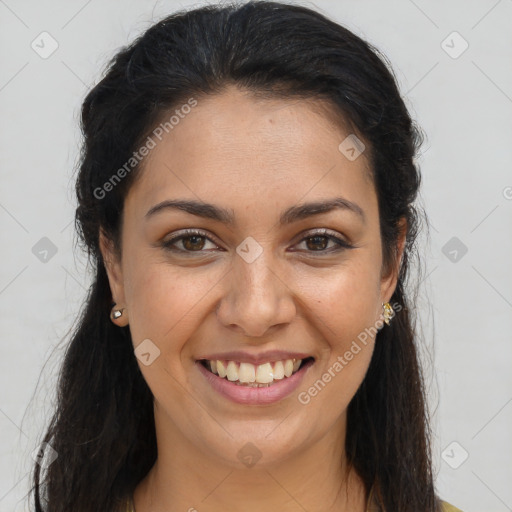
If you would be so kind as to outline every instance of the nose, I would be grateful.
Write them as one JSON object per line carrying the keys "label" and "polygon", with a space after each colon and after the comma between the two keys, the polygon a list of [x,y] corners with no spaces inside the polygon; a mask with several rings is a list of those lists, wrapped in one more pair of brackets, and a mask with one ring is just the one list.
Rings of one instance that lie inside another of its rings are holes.
{"label": "nose", "polygon": [[232,264],[232,268],[223,281],[224,290],[217,311],[217,318],[225,327],[236,330],[249,337],[263,337],[270,329],[290,323],[296,314],[296,308],[294,299],[293,284],[283,270],[272,258],[268,251],[264,251],[259,257],[250,263],[236,255]]}

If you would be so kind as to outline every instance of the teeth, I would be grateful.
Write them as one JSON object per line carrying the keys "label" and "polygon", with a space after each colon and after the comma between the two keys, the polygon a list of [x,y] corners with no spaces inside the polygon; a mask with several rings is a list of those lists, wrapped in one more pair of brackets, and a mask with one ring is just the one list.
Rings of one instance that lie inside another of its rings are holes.
{"label": "teeth", "polygon": [[277,361],[274,366],[274,379],[283,379],[285,375],[284,372],[284,366],[282,361]]}
{"label": "teeth", "polygon": [[[239,367],[238,374],[238,380],[243,383],[251,383],[256,381],[255,369],[254,365],[242,362]],[[258,380],[258,382],[262,383],[264,381]]]}
{"label": "teeth", "polygon": [[233,361],[229,361],[228,365],[227,366],[227,379],[231,381],[235,381],[239,380],[238,377],[238,369],[236,363]]}
{"label": "teeth", "polygon": [[[272,383],[274,379],[274,375],[273,369],[270,363],[265,363],[257,367],[256,374],[256,382],[261,383]],[[252,366],[254,369],[254,365],[249,365]]]}
{"label": "teeth", "polygon": [[286,377],[290,377],[292,375],[293,369],[293,361],[289,359],[285,361],[284,366],[284,373]]}
{"label": "teeth", "polygon": [[211,372],[222,378],[226,378],[230,381],[241,385],[245,385],[251,387],[258,387],[259,384],[264,385],[268,385],[272,384],[274,380],[281,380],[286,377],[289,377],[297,371],[302,363],[302,359],[289,359],[281,361],[263,363],[257,366],[250,363],[243,362],[239,363],[232,361],[210,360],[208,363]]}
{"label": "teeth", "polygon": [[[212,367],[211,371],[214,373],[216,373],[222,378],[225,378],[227,374],[225,365],[224,364],[222,361],[219,360],[215,362],[216,364],[216,372],[215,371]],[[210,361],[210,365],[213,362],[215,361]]]}

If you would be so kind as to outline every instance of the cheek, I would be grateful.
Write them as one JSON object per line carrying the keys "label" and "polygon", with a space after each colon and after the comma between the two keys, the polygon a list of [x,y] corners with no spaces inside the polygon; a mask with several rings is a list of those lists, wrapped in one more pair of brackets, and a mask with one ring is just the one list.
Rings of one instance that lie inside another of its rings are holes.
{"label": "cheek", "polygon": [[349,260],[346,264],[334,269],[321,277],[308,275],[302,277],[301,288],[305,295],[305,300],[314,315],[326,326],[326,339],[334,339],[339,336],[339,342],[346,342],[347,338],[357,334],[366,327],[373,325],[377,319],[375,313],[379,305],[380,291],[380,276],[377,267],[370,257]]}
{"label": "cheek", "polygon": [[130,271],[126,293],[127,304],[130,312],[129,317],[130,331],[134,348],[148,338],[159,350],[158,355],[148,366],[138,359],[139,368],[157,400],[164,400],[163,396],[172,395],[178,402],[182,400],[180,396],[180,386],[175,387],[175,380],[182,381],[186,378],[183,362],[188,356],[186,352],[187,342],[193,335],[197,327],[197,320],[200,308],[196,307],[209,288],[207,276],[202,280],[198,276],[194,277],[180,269],[162,263],[134,258],[127,267]]}
{"label": "cheek", "polygon": [[380,277],[379,268],[370,252],[361,251],[359,259],[355,258],[323,279],[304,279],[307,302],[310,306],[308,323],[318,329],[315,337],[321,341],[321,379],[325,384],[320,383],[313,389],[305,391],[311,397],[322,389],[322,399],[340,406],[334,410],[346,407],[359,387],[369,366],[373,352],[375,334],[376,312],[379,306],[380,288]]}
{"label": "cheek", "polygon": [[162,257],[140,251],[138,254],[132,253],[132,257],[126,259],[125,293],[129,314],[130,329],[135,346],[147,337],[155,342],[163,353],[180,351],[186,340],[192,336],[197,327],[197,323],[204,314],[201,305],[206,303],[209,292],[213,294],[215,285],[222,277],[221,270],[213,267],[207,268],[184,269],[167,263]]}
{"label": "cheek", "polygon": [[194,298],[193,285],[185,286],[180,281],[175,272],[163,266],[151,265],[137,267],[136,273],[131,273],[130,285],[127,291],[127,302],[130,309],[130,325],[135,344],[139,337],[153,337],[157,340],[161,339],[164,335],[184,318]]}
{"label": "cheek", "polygon": [[[319,376],[310,388],[304,389],[299,397],[306,401],[315,399],[316,406],[326,416],[325,421],[335,421],[340,411],[346,408],[360,386],[368,369],[373,354],[375,331],[375,309],[379,299],[378,276],[371,273],[371,269],[356,268],[355,266],[339,272],[324,281],[321,287],[312,287],[309,304],[314,304],[314,309],[310,310],[308,322],[317,328],[316,338],[321,341]],[[329,403],[331,408],[326,415],[324,403]]]}

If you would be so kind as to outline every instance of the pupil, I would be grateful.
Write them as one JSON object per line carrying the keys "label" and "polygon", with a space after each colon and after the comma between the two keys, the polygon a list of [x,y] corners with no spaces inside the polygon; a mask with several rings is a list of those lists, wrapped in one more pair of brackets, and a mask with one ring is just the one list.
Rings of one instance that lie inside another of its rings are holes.
{"label": "pupil", "polygon": [[[186,249],[201,249],[202,245],[199,247],[196,246],[197,240],[200,240],[204,238],[204,237],[196,235],[193,235],[186,238],[184,238],[183,243]],[[191,240],[195,240],[196,242],[192,242],[191,247],[188,242]],[[204,241],[203,244],[204,246]]]}
{"label": "pupil", "polygon": [[[308,244],[311,239],[312,240],[316,240],[317,242],[315,242],[316,244],[320,238],[322,241],[323,239],[324,244],[323,242],[321,249],[325,249],[326,245],[327,238],[326,237],[322,235],[318,235],[318,236],[309,237],[308,240]],[[308,248],[312,248],[310,247],[308,245]]]}

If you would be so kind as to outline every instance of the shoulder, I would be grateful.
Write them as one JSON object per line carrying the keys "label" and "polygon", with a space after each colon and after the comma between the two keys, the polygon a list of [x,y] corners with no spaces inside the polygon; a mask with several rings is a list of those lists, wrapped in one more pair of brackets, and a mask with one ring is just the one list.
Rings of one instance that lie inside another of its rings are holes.
{"label": "shoulder", "polygon": [[441,508],[442,512],[463,512],[458,508],[445,501],[441,501]]}

